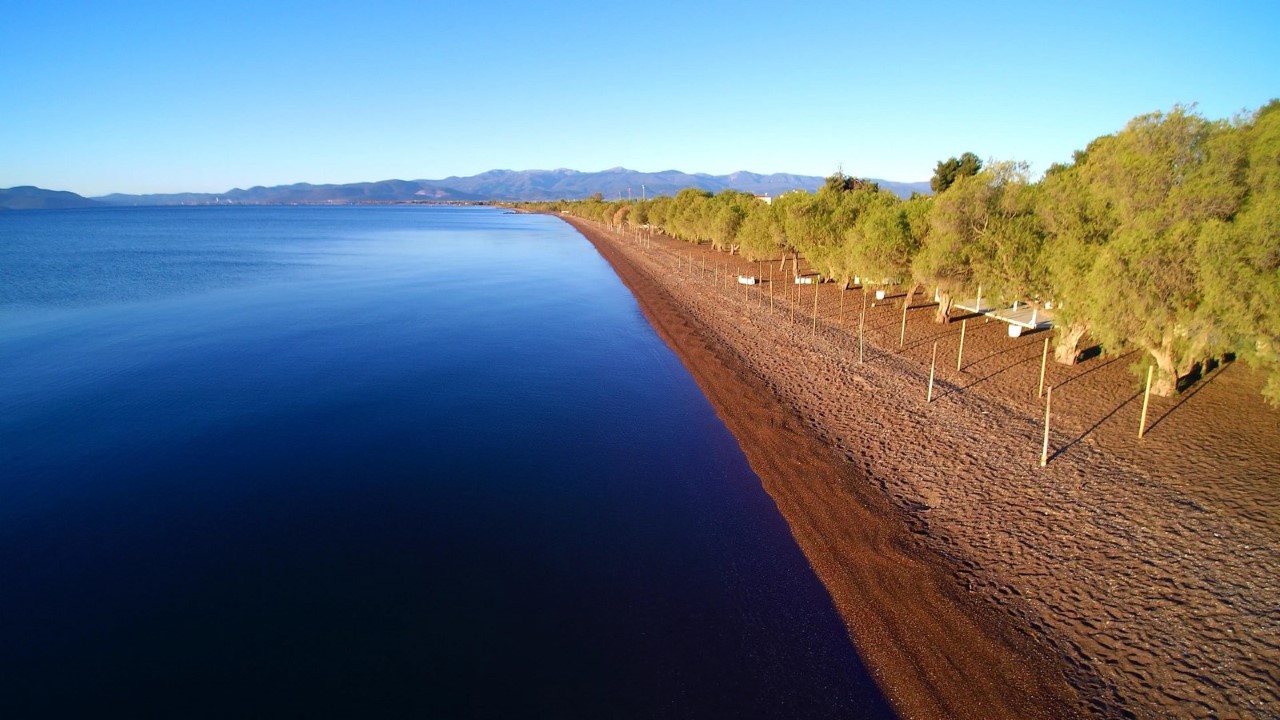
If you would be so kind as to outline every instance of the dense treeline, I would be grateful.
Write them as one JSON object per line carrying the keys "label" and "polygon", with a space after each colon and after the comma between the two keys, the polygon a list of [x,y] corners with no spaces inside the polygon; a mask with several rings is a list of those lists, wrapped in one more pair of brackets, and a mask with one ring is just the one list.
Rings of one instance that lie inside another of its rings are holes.
{"label": "dense treeline", "polygon": [[871,184],[836,173],[817,193],[793,192],[766,203],[749,194],[727,191],[714,195],[694,188],[651,200],[606,202],[601,198],[539,205],[540,209],[566,212],[618,226],[654,227],[672,236],[759,261],[803,255],[822,276],[843,284],[895,284],[937,291],[937,322],[948,322],[953,300],[977,293],[1001,302],[1051,303],[1056,315],[1056,360],[1074,364],[1088,336],[1109,351],[1140,350],[1157,371],[1153,391],[1168,396],[1203,363],[1230,353],[1247,359],[1267,372],[1266,398],[1280,405],[1280,100],[1231,120],[1208,120],[1185,106],[1137,117],[1117,134],[1097,138],[1066,164],[1056,164],[1033,183],[1024,164],[1007,162],[982,163],[971,153],[939,163],[933,182],[937,194],[901,199]]}

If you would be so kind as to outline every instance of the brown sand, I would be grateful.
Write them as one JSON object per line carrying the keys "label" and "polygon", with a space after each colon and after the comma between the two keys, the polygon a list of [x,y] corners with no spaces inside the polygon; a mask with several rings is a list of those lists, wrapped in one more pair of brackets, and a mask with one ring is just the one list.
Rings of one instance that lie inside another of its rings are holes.
{"label": "brown sand", "polygon": [[[1054,387],[1049,466],[1039,468],[1044,406],[1037,394],[1044,333],[1008,338],[1003,323],[968,320],[963,370],[955,370],[960,323],[935,325],[921,295],[909,311],[905,349],[898,351],[902,296],[867,305],[865,363],[857,362],[861,291],[817,286],[819,327],[813,331],[814,286],[795,286],[773,265],[775,310],[769,313],[769,285],[740,286],[724,271],[769,277],[769,267],[656,235],[649,245],[586,221],[566,219],[591,240],[631,290],[656,329],[683,360],[740,444],[841,613],[857,648],[895,709],[904,717],[1280,717],[1280,415],[1259,400],[1260,378],[1239,363],[1223,365],[1177,399],[1152,399],[1146,438],[1136,440],[1141,396],[1127,368],[1138,356],[1096,357],[1071,368],[1049,362],[1046,383]],[[938,362],[934,401],[925,403],[930,358],[936,340]]]}

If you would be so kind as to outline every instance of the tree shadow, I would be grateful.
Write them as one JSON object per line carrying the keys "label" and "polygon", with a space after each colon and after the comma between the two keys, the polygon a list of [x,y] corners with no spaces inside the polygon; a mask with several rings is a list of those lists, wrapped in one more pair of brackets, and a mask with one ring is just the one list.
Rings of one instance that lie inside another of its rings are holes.
{"label": "tree shadow", "polygon": [[1189,383],[1193,383],[1192,389],[1180,395],[1178,401],[1157,418],[1147,427],[1145,432],[1149,433],[1162,422],[1191,399],[1211,384],[1233,363],[1228,360],[1215,368],[1210,370],[1208,375],[1201,379],[1198,371],[1186,377],[1190,378]]}
{"label": "tree shadow", "polygon": [[[1026,349],[1032,345],[1032,343],[1023,343],[1019,342],[1010,347],[992,353],[964,365],[967,368],[1008,353]],[[1024,362],[1027,360],[1019,361],[1019,363]],[[1021,340],[1019,338],[1014,340]]]}
{"label": "tree shadow", "polygon": [[1179,393],[1186,391],[1218,369],[1234,361],[1235,357],[1234,353],[1228,353],[1222,359],[1210,358],[1195,366],[1190,373],[1178,379],[1177,388]]}
{"label": "tree shadow", "polygon": [[890,329],[897,331],[900,327],[900,323],[897,321],[891,320],[888,322],[875,325],[867,324],[865,328],[866,332],[879,331],[886,331]]}
{"label": "tree shadow", "polygon": [[[1136,352],[1136,350],[1132,350],[1109,359],[1093,367],[1063,381],[1057,384],[1059,386],[1066,386],[1086,376],[1096,372],[1128,357]],[[1094,355],[1095,358],[1100,352]]]}
{"label": "tree shadow", "polygon": [[[1209,369],[1209,374],[1190,391],[1186,393],[1173,405],[1151,423],[1143,433],[1149,433],[1185,403],[1210,384],[1230,365],[1232,361],[1228,360]],[[1075,438],[1054,452],[1051,459],[1063,453],[1095,431],[1125,406],[1141,397],[1144,391],[1137,390],[1090,427]],[[1077,379],[1121,360],[1138,351],[1134,350],[1113,358],[1071,379],[1059,384],[1059,387],[1064,386]],[[1198,381],[1198,375],[1192,374],[1197,379],[1192,382]]]}
{"label": "tree shadow", "polygon": [[1056,450],[1049,458],[1051,460],[1064,453],[1072,447],[1077,444],[1087,436],[1095,431],[1103,424],[1111,418],[1121,409],[1131,402],[1137,399],[1142,395],[1142,391],[1138,391],[1121,402],[1109,412],[1095,423],[1069,442]]}
{"label": "tree shadow", "polygon": [[965,385],[954,385],[954,389],[947,392],[941,395],[937,395],[935,399],[948,395],[962,392],[1010,370],[1020,365],[1034,360],[1036,358],[1030,357],[1004,366],[991,372],[984,376],[976,379]]}
{"label": "tree shadow", "polygon": [[927,347],[933,342],[939,342],[949,337],[958,336],[959,332],[958,328],[951,330],[946,330],[915,339],[907,343],[905,347],[899,350],[900,353],[906,353],[921,347]]}

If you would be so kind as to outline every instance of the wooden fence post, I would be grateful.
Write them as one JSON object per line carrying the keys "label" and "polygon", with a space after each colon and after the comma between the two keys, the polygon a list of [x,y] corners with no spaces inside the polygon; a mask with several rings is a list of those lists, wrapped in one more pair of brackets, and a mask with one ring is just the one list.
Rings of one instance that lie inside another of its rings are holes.
{"label": "wooden fence post", "polygon": [[866,307],[866,288],[864,283],[862,290],[862,305],[859,324],[859,364],[864,363],[864,331]]}
{"label": "wooden fence post", "polygon": [[1047,466],[1049,437],[1051,398],[1052,398],[1052,386],[1049,386],[1046,398],[1045,423],[1041,458],[1039,466],[1043,467]]}
{"label": "wooden fence post", "polygon": [[1042,362],[1040,372],[1039,386],[1037,398],[1043,396],[1044,392],[1044,385],[1048,351],[1049,345],[1049,337],[1046,337],[1042,354]]}
{"label": "wooden fence post", "polygon": [[927,403],[931,403],[932,398],[935,374],[937,347],[937,340],[933,344],[931,364],[929,378],[927,397]]}
{"label": "wooden fence post", "polygon": [[[798,253],[793,256],[793,283],[795,278],[798,278]],[[799,308],[799,304],[801,300],[801,289],[799,283],[795,283],[797,296],[796,298],[797,312]]]}
{"label": "wooden fence post", "polygon": [[818,295],[819,283],[814,281],[815,292],[814,296],[813,315],[812,324],[811,341],[816,338],[816,337],[818,302]]}
{"label": "wooden fence post", "polygon": [[771,316],[774,310],[774,271],[771,261],[769,264],[769,310]]}
{"label": "wooden fence post", "polygon": [[904,298],[900,337],[900,349],[904,348],[905,338],[905,333],[907,314],[911,298],[909,294]]}
{"label": "wooden fence post", "polygon": [[1150,391],[1153,376],[1154,366],[1149,366],[1147,376],[1138,434],[1139,440],[1144,436],[1146,427],[1146,421],[1148,410]]}

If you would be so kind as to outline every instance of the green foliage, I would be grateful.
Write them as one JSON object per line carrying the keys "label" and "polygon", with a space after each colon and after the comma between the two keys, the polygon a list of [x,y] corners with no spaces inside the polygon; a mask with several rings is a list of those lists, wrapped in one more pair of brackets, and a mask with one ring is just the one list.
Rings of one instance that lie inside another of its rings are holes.
{"label": "green foliage", "polygon": [[930,183],[931,189],[936,193],[943,193],[963,177],[970,177],[976,175],[982,168],[982,162],[973,152],[965,152],[959,158],[953,157],[945,161],[939,161],[936,166],[934,175]]}
{"label": "green foliage", "polygon": [[750,207],[739,231],[738,238],[741,253],[749,260],[755,261],[773,258],[785,244],[785,240],[780,223],[777,218],[772,206],[756,199]]}
{"label": "green foliage", "polygon": [[1107,210],[1106,205],[1081,178],[1080,163],[1088,157],[1083,153],[1076,153],[1076,164],[1062,166],[1061,170],[1047,175],[1041,183],[1036,211],[1045,239],[1040,260],[1047,276],[1046,298],[1053,301],[1057,320],[1058,345],[1054,356],[1059,362],[1074,363],[1078,353],[1077,345],[1090,324],[1088,277],[1101,247],[1110,240],[1115,224]]}
{"label": "green foliage", "polygon": [[735,253],[739,246],[738,237],[742,226],[752,206],[760,203],[753,195],[730,190],[725,190],[713,198],[713,207],[710,211],[710,239],[714,248]]}
{"label": "green foliage", "polygon": [[971,216],[978,206],[975,200],[984,194],[985,179],[972,177],[964,180],[945,198],[938,196],[930,210],[927,238],[913,260],[912,269],[913,276],[917,281],[952,294],[961,292],[971,283],[972,269],[968,262],[967,251],[976,233],[983,229],[980,219]]}
{"label": "green foliage", "polygon": [[805,193],[789,193],[776,199],[774,203],[787,246],[794,251],[806,254],[825,244],[834,243],[835,235],[828,205],[820,200],[818,196]]}
{"label": "green foliage", "polygon": [[945,193],[936,197],[928,211],[928,229],[912,265],[912,274],[917,282],[936,288],[940,299],[937,321],[946,321],[951,298],[962,293],[975,293],[980,285],[984,296],[1014,301],[1041,297],[1048,283],[1040,256],[1044,236],[1034,210],[1039,189],[1029,183],[1025,164],[997,163],[974,175],[962,177]]}
{"label": "green foliage", "polygon": [[875,184],[838,175],[830,179],[827,187],[814,194],[790,193],[779,198],[774,204],[777,219],[787,246],[798,253],[803,253],[822,275],[847,281],[853,275],[859,273],[854,266],[856,255],[853,246],[860,242],[860,236],[854,229],[859,218],[883,194]]}
{"label": "green foliage", "polygon": [[1009,302],[1022,299],[1040,299],[1048,283],[1040,257],[1044,234],[1034,211],[1040,188],[1029,183],[1026,166],[1013,163],[997,163],[975,176],[988,178],[982,192],[971,200],[980,203],[974,210],[975,216],[982,219],[984,230],[975,234],[967,253],[975,282],[983,286],[988,295]]}
{"label": "green foliage", "polygon": [[1080,170],[1083,181],[1104,201],[1114,227],[1110,240],[1101,248],[1086,279],[1086,308],[1093,334],[1108,347],[1137,346],[1147,351],[1160,369],[1155,390],[1164,396],[1175,392],[1177,380],[1207,355],[1226,349],[1220,311],[1206,300],[1196,248],[1202,237],[1220,235],[1215,224],[1231,220],[1246,195],[1240,168],[1242,157],[1239,130],[1225,123],[1212,123],[1180,106],[1169,113],[1154,113],[1133,119],[1121,133],[1094,144]]}
{"label": "green foliage", "polygon": [[652,203],[648,200],[636,202],[632,205],[632,210],[628,218],[628,224],[634,227],[640,227],[649,223],[649,210]]}
{"label": "green foliage", "polygon": [[1264,394],[1270,403],[1280,407],[1280,111],[1280,102],[1274,100],[1258,112],[1239,132],[1243,145],[1241,174],[1247,191],[1242,207],[1230,222],[1212,222],[1207,225],[1196,246],[1197,261],[1205,304],[1215,310],[1218,329],[1227,348],[1267,372],[1268,379]]}
{"label": "green foliage", "polygon": [[919,250],[918,242],[912,231],[906,203],[887,193],[877,193],[868,207],[863,210],[853,228],[845,232],[849,266],[848,270],[872,283],[888,280],[901,281],[909,277],[912,259]]}
{"label": "green foliage", "polygon": [[929,235],[915,266],[915,276],[918,281],[954,293],[968,290],[983,282],[990,288],[993,283],[1011,285],[1015,298],[1022,289],[1018,277],[1002,275],[1001,265],[1012,267],[1013,262],[1005,262],[1002,253],[1016,253],[1024,243],[1032,224],[1025,221],[1027,212],[1025,171],[1011,164],[1003,163],[974,175],[962,177],[944,194],[938,196],[931,209]]}
{"label": "green foliage", "polygon": [[818,192],[834,193],[849,192],[859,190],[879,190],[878,184],[865,180],[846,175],[839,171],[826,179],[823,187]]}

